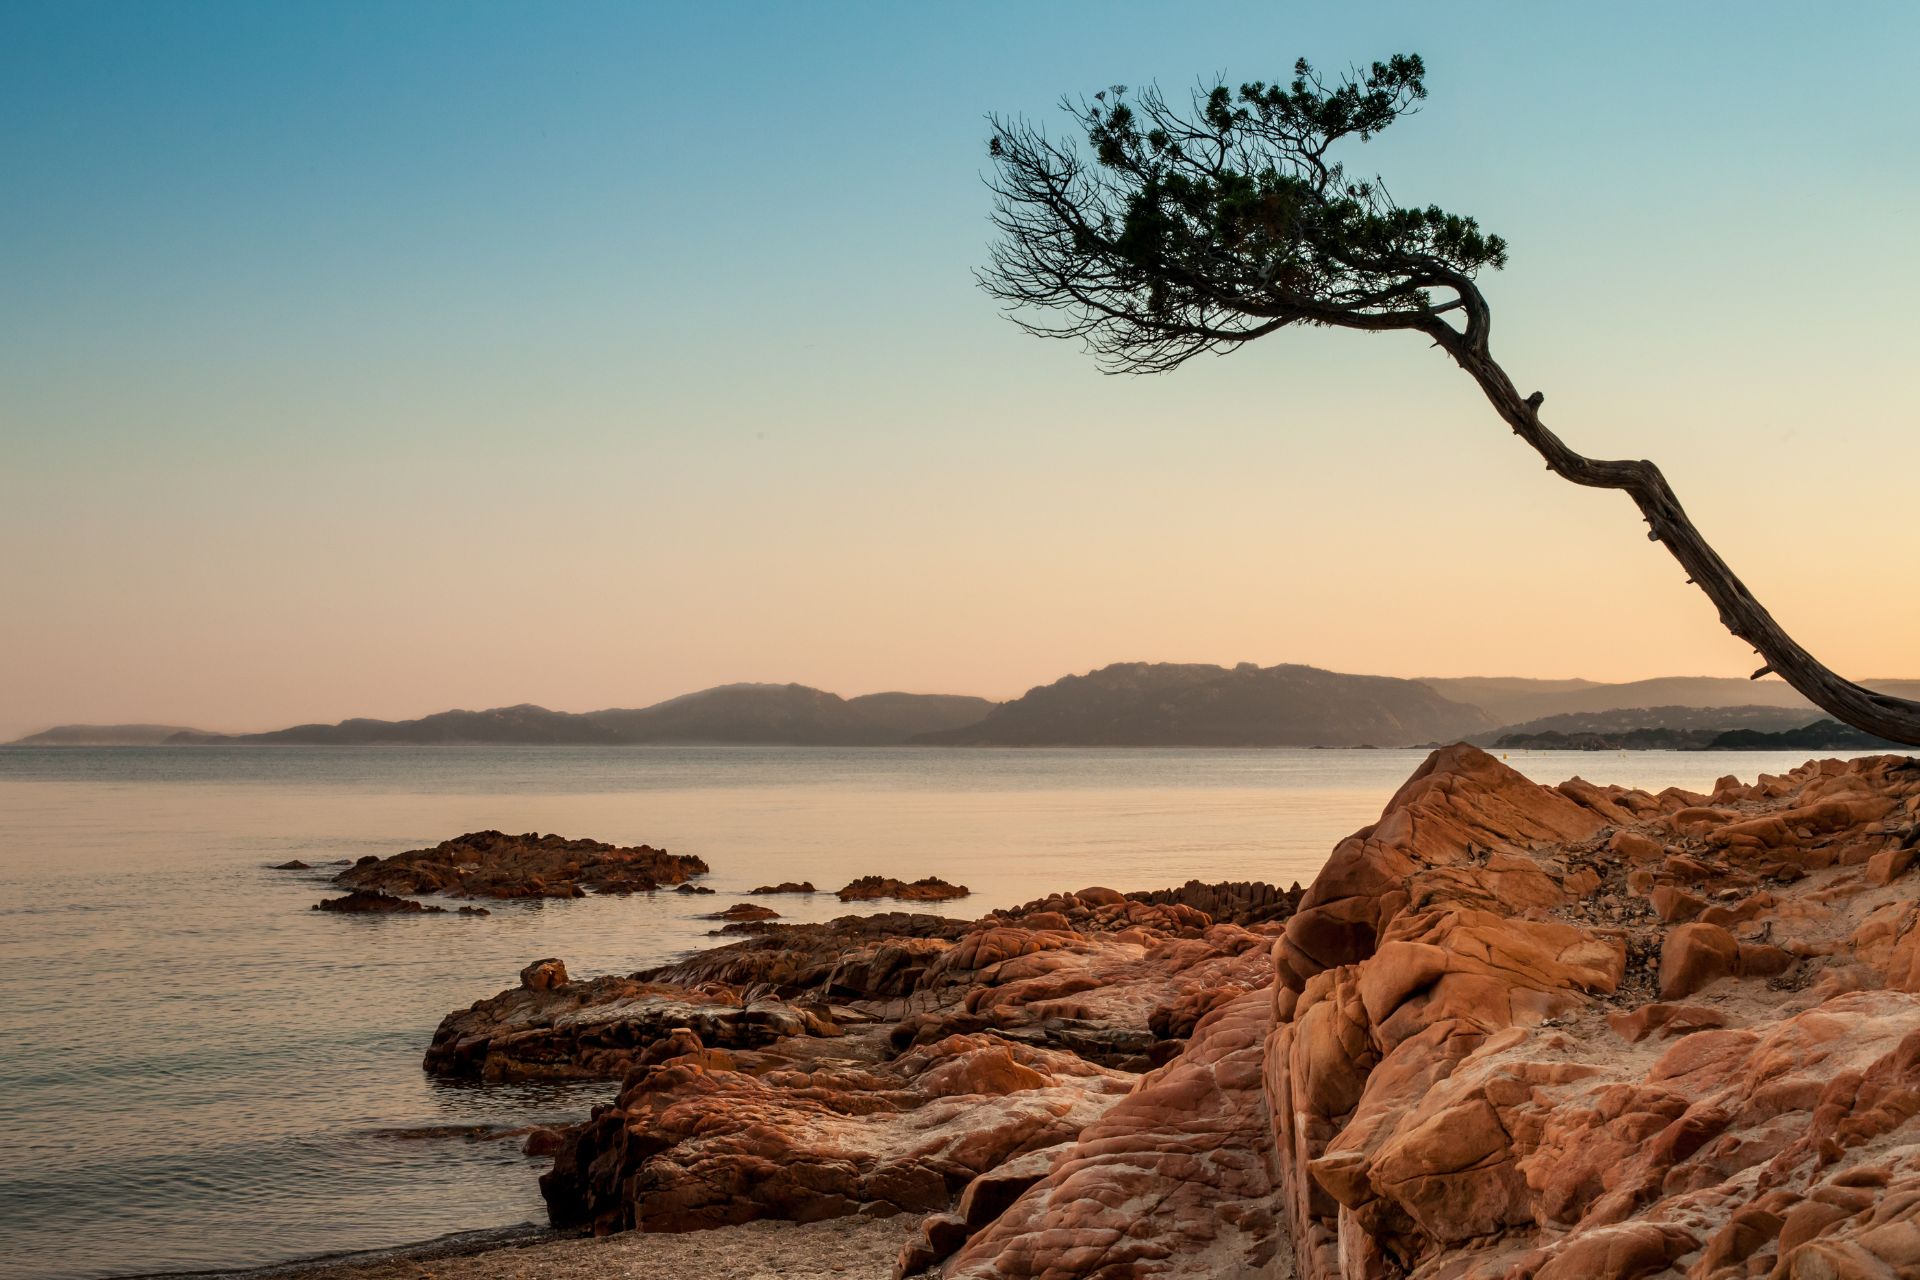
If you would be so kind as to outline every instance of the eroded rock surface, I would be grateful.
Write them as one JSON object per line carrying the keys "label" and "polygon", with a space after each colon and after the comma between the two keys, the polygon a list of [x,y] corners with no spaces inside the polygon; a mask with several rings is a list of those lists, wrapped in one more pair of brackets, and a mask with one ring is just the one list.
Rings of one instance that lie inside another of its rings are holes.
{"label": "eroded rock surface", "polygon": [[469,833],[428,849],[409,851],[382,858],[369,854],[335,877],[335,883],[349,888],[379,890],[394,894],[439,893],[457,897],[529,898],[578,897],[588,892],[619,893],[654,890],[708,872],[708,866],[698,857],[674,855],[647,846],[619,847],[592,840],[538,834],[510,835],[496,831]]}
{"label": "eroded rock surface", "polygon": [[[960,1201],[959,1231],[947,1230],[945,1239],[976,1231],[941,1272],[947,1278],[1090,1276],[1203,1278],[1285,1274],[1284,1237],[1279,1233],[1269,1121],[1261,1075],[1265,1039],[1272,1025],[1272,1000],[1265,990],[1239,994],[1207,1017],[1179,1057],[1142,1079],[1133,1091],[1066,1145],[1049,1153],[1044,1171],[1008,1206],[995,1205],[996,1176],[989,1173],[968,1186]],[[898,1271],[909,1276],[943,1255],[941,1234],[923,1230],[921,1240],[907,1245]]]}
{"label": "eroded rock surface", "polygon": [[[1340,844],[1309,890],[1228,884],[1129,894],[1089,887],[964,921],[898,912],[815,925],[749,924],[758,934],[645,974],[575,983],[546,961],[528,967],[522,987],[450,1019],[435,1047],[465,1062],[590,1061],[625,1072],[618,1099],[554,1141],[557,1161],[541,1184],[556,1223],[675,1231],[774,1216],[804,1221],[856,1213],[918,1215],[898,1274],[1029,1280],[1306,1276],[1316,1280],[1619,1280],[1647,1277],[1883,1280],[1920,1274],[1920,766],[1899,757],[1815,764],[1749,785],[1725,778],[1709,794],[1531,783],[1478,750],[1436,751],[1370,826]],[[779,1010],[799,1027],[744,1016]]]}
{"label": "eroded rock surface", "polygon": [[1076,1134],[1128,1091],[1132,1077],[1087,1063],[1076,1056],[979,1035],[950,1037],[879,1063],[825,1062],[741,1070],[702,1060],[694,1053],[631,1076],[614,1108],[594,1119],[541,1183],[556,1225],[587,1224],[598,1230],[679,1230],[731,1224],[767,1216],[810,1222],[860,1211],[892,1212],[941,1208],[973,1177],[1025,1152],[1051,1147]]}
{"label": "eroded rock surface", "polygon": [[678,1052],[685,1041],[671,1039],[677,1031],[692,1034],[695,1047],[734,1049],[766,1045],[790,1036],[833,1036],[839,1031],[826,1009],[801,1007],[770,998],[749,1001],[724,988],[693,989],[659,985],[613,975],[570,982],[560,961],[538,961],[522,973],[522,985],[443,1018],[422,1063],[430,1074],[501,1081],[540,1079],[618,1079],[647,1062],[666,1044]]}
{"label": "eroded rock surface", "polygon": [[1265,1066],[1286,1220],[1304,1277],[1593,1278],[1659,1276],[1887,1277],[1920,1273],[1920,983],[1920,903],[1903,876],[1920,833],[1920,763],[1895,757],[1815,764],[1747,786],[1725,778],[1710,795],[1531,783],[1482,753],[1463,747],[1438,751],[1390,803],[1380,822],[1340,844],[1273,951],[1279,976]]}
{"label": "eroded rock surface", "polygon": [[[1236,1099],[1259,1102],[1257,1054],[1271,1000],[1247,998],[1272,978],[1268,953],[1282,926],[1221,924],[1181,901],[1150,902],[1092,888],[970,921],[894,912],[815,925],[751,924],[764,932],[647,973],[574,981],[555,958],[529,963],[517,987],[446,1018],[426,1058],[429,1071],[494,1079],[623,1077],[619,1097],[581,1126],[558,1133],[555,1167],[541,1182],[555,1223],[608,1229],[685,1230],[773,1216],[805,1221],[858,1212],[923,1214],[965,1206],[965,1231],[934,1234],[950,1252],[1046,1174],[1040,1152],[1068,1153],[1084,1130],[1131,1094],[1143,1070],[1178,1057],[1197,1026],[1240,1026]],[[1258,1119],[1235,1128],[1264,1144],[1269,1127]]]}

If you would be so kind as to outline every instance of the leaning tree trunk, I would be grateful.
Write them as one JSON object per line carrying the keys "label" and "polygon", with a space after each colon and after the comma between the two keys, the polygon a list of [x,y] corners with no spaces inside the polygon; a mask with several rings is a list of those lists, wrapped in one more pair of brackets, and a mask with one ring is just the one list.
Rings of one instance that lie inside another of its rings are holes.
{"label": "leaning tree trunk", "polygon": [[1920,703],[1878,693],[1840,677],[1808,653],[1780,627],[1692,524],[1659,469],[1651,461],[1593,460],[1571,449],[1540,421],[1541,393],[1522,398],[1509,377],[1487,351],[1485,303],[1476,297],[1465,299],[1472,318],[1465,333],[1437,321],[1427,332],[1477,381],[1492,404],[1514,431],[1543,457],[1550,471],[1578,485],[1626,491],[1650,525],[1649,538],[1663,543],[1716,606],[1728,631],[1751,645],[1766,662],[1751,678],[1777,673],[1799,693],[1844,724],[1895,742],[1920,746]]}

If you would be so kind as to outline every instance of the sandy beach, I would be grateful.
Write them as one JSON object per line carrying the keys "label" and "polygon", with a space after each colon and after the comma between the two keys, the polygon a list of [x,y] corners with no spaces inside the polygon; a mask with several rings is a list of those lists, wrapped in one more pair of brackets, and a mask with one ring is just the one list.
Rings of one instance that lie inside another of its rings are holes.
{"label": "sandy beach", "polygon": [[719,1280],[803,1280],[815,1276],[842,1280],[888,1280],[900,1248],[918,1221],[906,1215],[881,1219],[852,1216],[807,1225],[766,1219],[734,1227],[681,1233],[625,1233],[599,1238],[538,1235],[523,1239],[454,1241],[222,1275],[231,1280],[682,1280],[688,1276]]}

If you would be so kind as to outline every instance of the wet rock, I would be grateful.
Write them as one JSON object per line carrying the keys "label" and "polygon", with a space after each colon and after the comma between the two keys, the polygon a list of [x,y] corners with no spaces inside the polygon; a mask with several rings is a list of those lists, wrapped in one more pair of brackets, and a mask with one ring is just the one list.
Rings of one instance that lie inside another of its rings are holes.
{"label": "wet rock", "polygon": [[357,890],[342,897],[322,900],[310,909],[326,912],[372,914],[444,913],[446,909],[439,906],[431,906],[376,890]]}
{"label": "wet rock", "polygon": [[527,1131],[521,1152],[529,1157],[550,1159],[556,1156],[567,1146],[571,1139],[570,1133],[562,1128],[543,1126],[534,1126]]}
{"label": "wet rock", "polygon": [[275,864],[269,869],[284,870],[311,870],[313,865],[296,858],[280,864]]}
{"label": "wet rock", "polygon": [[927,877],[911,882],[904,882],[895,878],[869,875],[856,879],[836,892],[842,902],[876,900],[885,898],[907,901],[944,901],[968,896],[970,891],[965,887],[952,884],[936,877]]}
{"label": "wet rock", "polygon": [[749,891],[751,895],[802,894],[811,894],[816,892],[815,886],[809,881],[798,882],[784,881],[776,885],[762,885]]}
{"label": "wet rock", "polygon": [[531,898],[581,897],[589,890],[598,893],[649,891],[706,873],[709,867],[698,857],[674,855],[647,846],[618,847],[596,841],[535,834],[509,835],[494,830],[466,834],[432,848],[404,852],[384,859],[368,854],[334,878],[341,886],[399,893],[440,893],[458,897]]}
{"label": "wet rock", "polygon": [[755,904],[737,903],[720,912],[708,914],[700,918],[709,920],[738,922],[753,922],[771,920],[779,918],[779,912]]}
{"label": "wet rock", "polygon": [[701,894],[711,895],[717,891],[707,886],[688,883],[682,883],[675,888],[677,893],[690,895]]}

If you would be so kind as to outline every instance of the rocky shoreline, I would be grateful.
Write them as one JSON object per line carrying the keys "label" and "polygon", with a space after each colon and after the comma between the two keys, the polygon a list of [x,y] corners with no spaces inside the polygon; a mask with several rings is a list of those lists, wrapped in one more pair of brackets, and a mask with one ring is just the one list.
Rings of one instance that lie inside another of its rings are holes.
{"label": "rocky shoreline", "polygon": [[[585,1123],[536,1135],[555,1158],[540,1184],[555,1225],[612,1237],[567,1245],[610,1269],[523,1273],[641,1275],[646,1249],[841,1227],[891,1244],[890,1275],[972,1280],[1299,1275],[1317,1280],[1566,1280],[1573,1277],[1888,1277],[1920,1274],[1920,884],[1920,761],[1893,756],[1816,763],[1748,785],[1725,778],[1708,794],[1530,782],[1479,750],[1453,746],[1433,753],[1372,824],[1340,844],[1311,888],[1196,884],[1145,894],[1089,887],[967,921],[896,911],[817,924],[740,923],[740,940],[646,972],[574,982],[553,959],[530,964],[519,986],[447,1017],[425,1059],[428,1071],[486,1079],[605,1078],[618,1089]],[[732,1245],[713,1254],[715,1276],[758,1274]],[[465,1259],[434,1270],[449,1277],[523,1274]],[[795,1255],[781,1274],[845,1274]]]}

